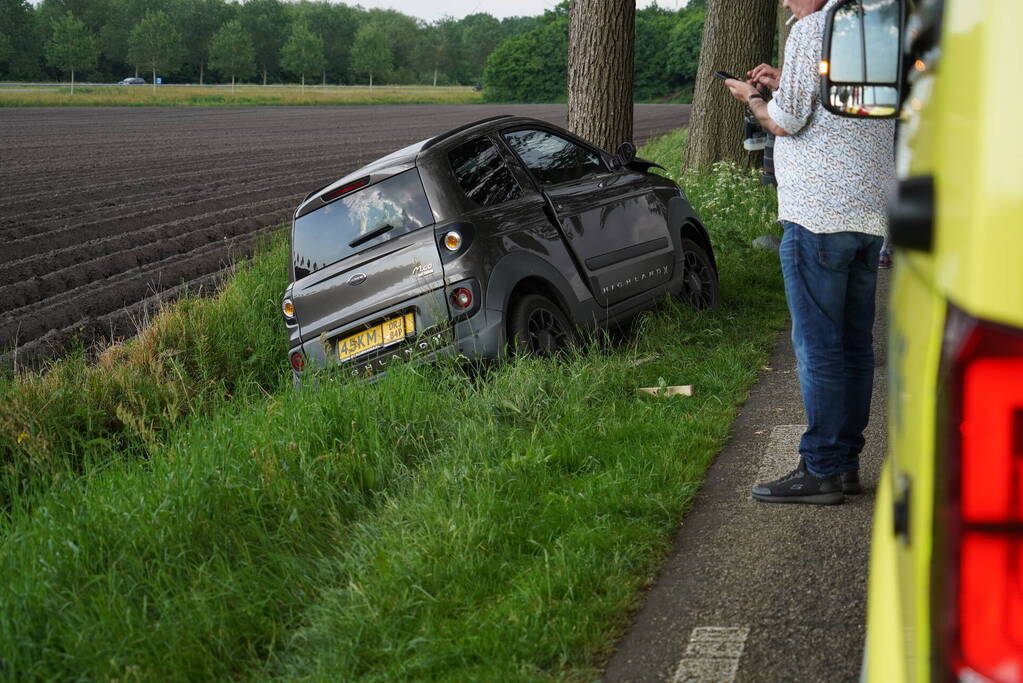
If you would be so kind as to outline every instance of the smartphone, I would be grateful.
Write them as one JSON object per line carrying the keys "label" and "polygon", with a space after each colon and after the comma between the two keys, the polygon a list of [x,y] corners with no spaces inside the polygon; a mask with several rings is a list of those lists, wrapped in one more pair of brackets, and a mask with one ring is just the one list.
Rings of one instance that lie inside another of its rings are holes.
{"label": "smartphone", "polygon": [[713,73],[717,77],[723,80],[732,79],[741,80],[726,72],[722,71],[717,71]]}

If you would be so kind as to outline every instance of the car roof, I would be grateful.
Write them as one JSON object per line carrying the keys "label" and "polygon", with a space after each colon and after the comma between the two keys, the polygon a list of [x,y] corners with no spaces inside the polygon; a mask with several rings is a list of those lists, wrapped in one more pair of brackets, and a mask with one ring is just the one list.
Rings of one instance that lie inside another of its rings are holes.
{"label": "car roof", "polygon": [[562,130],[560,127],[535,118],[504,114],[474,121],[395,151],[368,164],[308,194],[296,210],[296,218],[323,205],[319,197],[339,187],[367,177],[372,184],[415,167],[423,155],[442,154],[468,139],[500,128],[513,127],[520,125],[535,125]]}

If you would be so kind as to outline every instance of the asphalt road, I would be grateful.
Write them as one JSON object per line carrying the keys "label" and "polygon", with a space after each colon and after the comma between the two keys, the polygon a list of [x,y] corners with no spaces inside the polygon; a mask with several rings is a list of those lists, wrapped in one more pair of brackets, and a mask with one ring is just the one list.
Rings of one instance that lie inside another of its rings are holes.
{"label": "asphalt road", "polygon": [[660,681],[723,683],[727,681],[857,681],[864,638],[867,571],[874,495],[885,445],[887,307],[888,277],[883,271],[878,290],[878,318],[875,325],[876,371],[871,420],[860,468],[866,491],[838,506],[773,505],[755,502],[749,493],[753,483],[785,474],[795,466],[799,437],[805,424],[791,343],[786,331],[736,422],[730,442],[708,471],[703,489],[683,521],[671,555],[613,655],[604,675],[608,683]]}

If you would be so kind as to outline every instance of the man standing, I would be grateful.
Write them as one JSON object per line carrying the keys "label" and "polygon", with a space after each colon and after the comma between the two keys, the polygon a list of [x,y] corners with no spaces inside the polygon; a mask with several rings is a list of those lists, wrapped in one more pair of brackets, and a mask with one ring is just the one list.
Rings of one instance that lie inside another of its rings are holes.
{"label": "man standing", "polygon": [[[738,100],[748,105],[762,126],[777,137],[774,155],[778,187],[779,221],[784,229],[780,254],[802,394],[809,425],[799,444],[800,457],[796,470],[782,478],[753,486],[752,497],[763,502],[826,504],[842,503],[845,494],[859,494],[858,457],[864,445],[863,431],[868,423],[874,370],[872,338],[878,258],[886,228],[886,196],[894,178],[894,121],[869,121],[840,117],[825,110],[819,101],[818,64],[821,54],[826,12],[840,0],[782,0],[797,19],[785,47],[784,71],[762,64],[749,72],[750,82],[729,79],[724,83]],[[766,103],[754,84],[774,89],[772,101]]]}

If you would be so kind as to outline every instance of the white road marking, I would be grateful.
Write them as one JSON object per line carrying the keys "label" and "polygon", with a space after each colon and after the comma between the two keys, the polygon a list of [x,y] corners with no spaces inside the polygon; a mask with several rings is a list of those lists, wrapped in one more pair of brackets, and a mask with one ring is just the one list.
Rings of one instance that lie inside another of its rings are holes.
{"label": "white road marking", "polygon": [[730,683],[735,680],[739,664],[749,632],[749,627],[695,627],[691,633],[684,653],[671,683]]}
{"label": "white road marking", "polygon": [[754,484],[762,483],[775,480],[791,472],[798,464],[800,440],[808,425],[777,425],[772,428],[767,447],[764,451]]}

